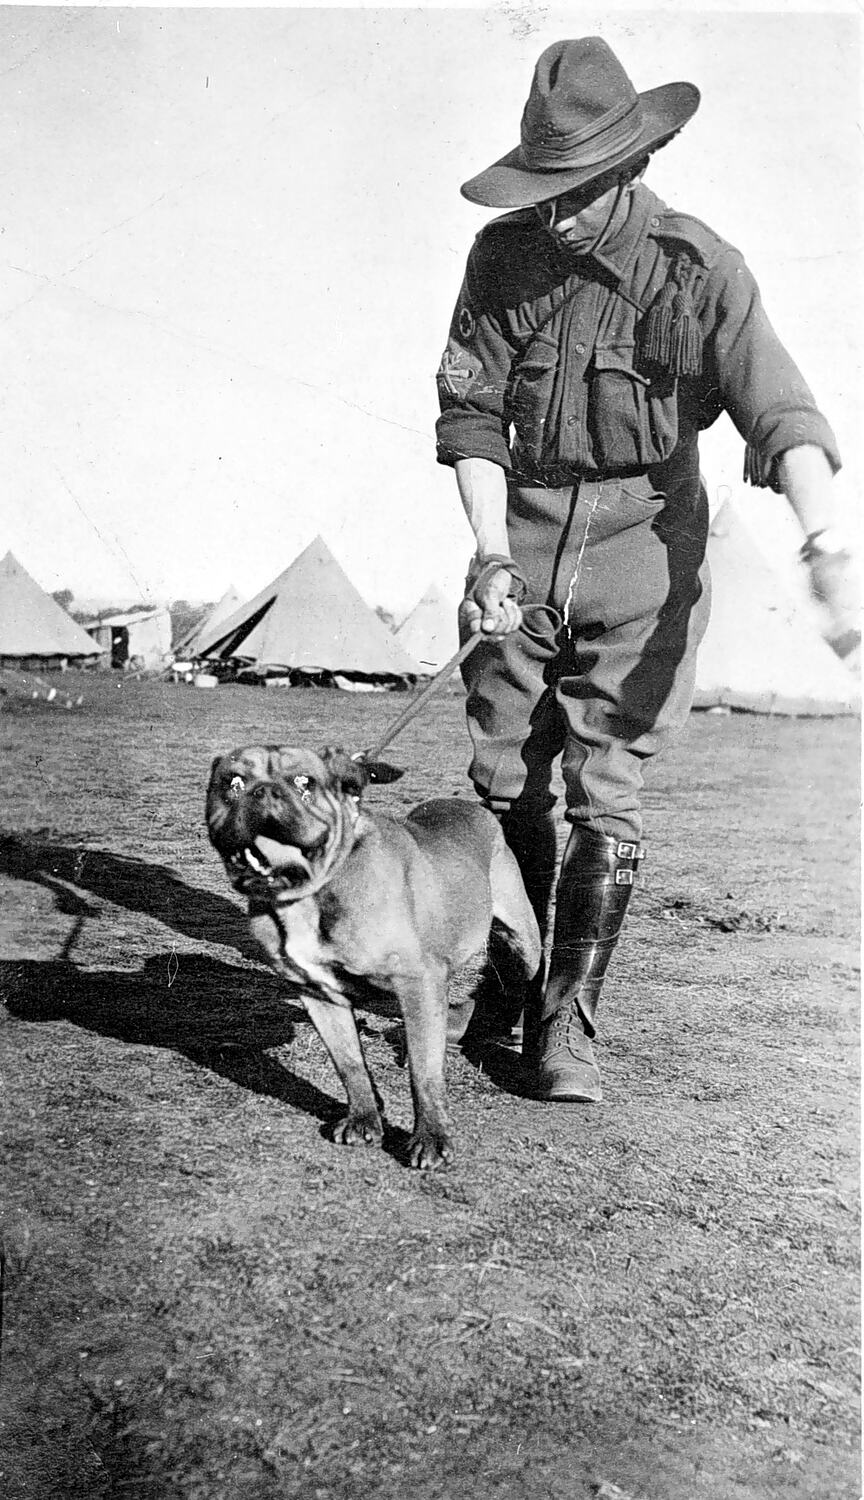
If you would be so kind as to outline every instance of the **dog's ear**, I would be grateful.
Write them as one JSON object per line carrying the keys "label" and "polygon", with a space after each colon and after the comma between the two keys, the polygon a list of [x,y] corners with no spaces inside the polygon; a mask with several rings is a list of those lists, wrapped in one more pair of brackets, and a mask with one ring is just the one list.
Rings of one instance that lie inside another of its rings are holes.
{"label": "dog's ear", "polygon": [[217,756],[212,762],[207,786],[206,801],[208,819],[211,814],[211,808],[219,799],[221,788],[222,772],[225,761],[225,756]]}
{"label": "dog's ear", "polygon": [[230,757],[223,755],[216,757],[212,762],[205,802],[205,819],[211,843],[218,849],[218,842],[220,833],[229,818],[228,798],[226,794],[226,777],[230,763]]}
{"label": "dog's ear", "polygon": [[366,764],[360,760],[354,760],[342,748],[326,747],[320,751],[320,756],[332,780],[345,795],[360,798],[365,787],[370,778]]}
{"label": "dog's ear", "polygon": [[399,779],[405,774],[404,770],[396,767],[385,761],[364,762],[369,782],[379,784],[387,784]]}
{"label": "dog's ear", "polygon": [[212,760],[210,771],[209,784],[212,784],[216,778],[217,772],[223,761],[225,759],[224,755],[218,755]]}
{"label": "dog's ear", "polygon": [[340,748],[325,747],[319,754],[336,782],[346,795],[360,797],[366,784],[388,784],[402,777],[405,772],[385,761],[366,761],[362,755],[353,758]]}

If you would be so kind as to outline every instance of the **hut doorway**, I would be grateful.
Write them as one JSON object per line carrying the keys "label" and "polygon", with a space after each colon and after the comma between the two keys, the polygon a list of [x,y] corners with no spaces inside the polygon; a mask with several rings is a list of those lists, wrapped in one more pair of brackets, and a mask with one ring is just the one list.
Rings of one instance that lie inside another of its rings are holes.
{"label": "hut doorway", "polygon": [[127,627],[113,627],[111,633],[111,668],[123,668],[129,658],[129,632]]}

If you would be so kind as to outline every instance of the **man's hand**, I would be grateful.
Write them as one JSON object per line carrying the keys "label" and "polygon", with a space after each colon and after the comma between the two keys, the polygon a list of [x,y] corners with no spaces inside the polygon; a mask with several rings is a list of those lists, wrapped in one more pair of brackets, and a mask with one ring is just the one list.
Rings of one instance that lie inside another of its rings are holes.
{"label": "man's hand", "polygon": [[[507,508],[508,496],[506,474],[500,466],[484,458],[470,457],[456,460],[455,467],[460,496],[477,545],[459,614],[462,629],[471,635],[482,634],[494,638],[501,637],[518,629],[522,618],[519,604],[527,592],[527,584],[510,556],[507,529]],[[510,564],[506,568],[495,564]]]}
{"label": "man's hand", "polygon": [[839,536],[835,537],[830,529],[810,535],[801,550],[801,557],[808,567],[811,593],[827,614],[827,638],[839,656],[851,666],[860,658],[861,636],[861,584],[852,554]]}
{"label": "man's hand", "polygon": [[522,622],[522,612],[515,598],[511,596],[514,580],[513,576],[507,569],[499,568],[486,579],[480,576],[477,583],[463,600],[459,611],[461,621],[470,634],[482,633],[495,638],[504,636],[518,629]]}

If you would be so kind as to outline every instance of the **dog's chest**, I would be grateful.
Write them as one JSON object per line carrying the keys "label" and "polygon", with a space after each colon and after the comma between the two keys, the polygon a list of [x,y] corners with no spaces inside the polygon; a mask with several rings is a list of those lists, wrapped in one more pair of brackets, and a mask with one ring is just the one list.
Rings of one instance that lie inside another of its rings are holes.
{"label": "dog's chest", "polygon": [[325,904],[310,900],[277,906],[252,918],[253,932],[266,951],[274,967],[288,978],[301,979],[312,987],[357,998],[367,984],[390,990],[392,980],[405,969],[404,954],[388,949],[383,960],[378,942],[365,929],[367,924],[345,917],[338,902],[331,913]]}
{"label": "dog's chest", "polygon": [[276,920],[280,930],[282,955],[291,967],[301,971],[308,980],[317,985],[333,986],[339,965],[338,956],[329,940],[322,934],[319,909],[315,903],[303,901],[279,908]]}

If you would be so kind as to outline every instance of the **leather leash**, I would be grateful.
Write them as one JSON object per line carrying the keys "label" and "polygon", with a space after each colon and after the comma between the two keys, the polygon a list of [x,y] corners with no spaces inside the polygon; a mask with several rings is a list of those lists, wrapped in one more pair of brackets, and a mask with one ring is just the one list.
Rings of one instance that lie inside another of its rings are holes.
{"label": "leather leash", "polygon": [[[482,641],[489,641],[496,638],[479,631],[470,636],[450,659],[370,747],[353,755],[351,759],[358,762],[373,761],[423,708],[426,704],[450,679],[455,671]],[[523,623],[519,628],[531,635],[538,634],[525,626],[524,614],[548,616],[552,627],[551,632],[540,632],[555,641],[563,624],[562,615],[551,606],[541,605],[523,606]]]}
{"label": "leather leash", "polygon": [[351,758],[356,761],[364,762],[376,758],[422,709],[428,701],[432,697],[449,681],[455,671],[480,642],[491,638],[480,631],[469,637],[449,661],[440,670],[389,726],[374,744],[366,749],[355,754]]}

